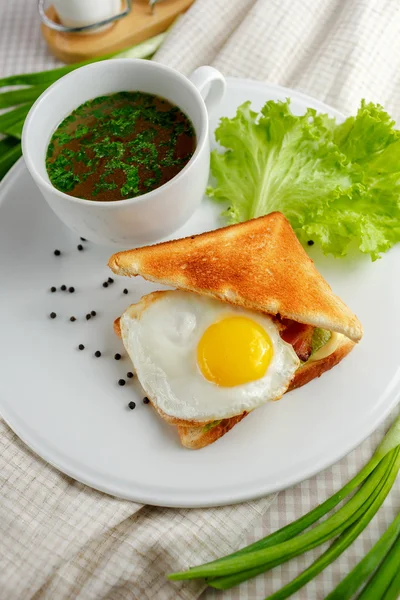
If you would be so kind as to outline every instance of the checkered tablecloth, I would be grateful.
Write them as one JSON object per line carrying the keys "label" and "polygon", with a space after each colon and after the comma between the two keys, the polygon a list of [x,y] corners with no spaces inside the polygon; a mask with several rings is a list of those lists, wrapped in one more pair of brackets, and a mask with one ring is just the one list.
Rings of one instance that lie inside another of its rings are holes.
{"label": "checkered tablecloth", "polygon": [[[383,103],[396,118],[400,118],[400,11],[396,0],[204,0],[197,0],[158,54],[157,59],[187,73],[200,64],[211,63],[228,75],[251,77],[300,89],[346,112],[354,111],[362,97]],[[162,587],[145,596],[133,573],[126,569],[119,578],[123,581],[116,587],[88,586],[89,578],[104,582],[103,571],[119,569],[115,562],[96,563],[96,568],[84,558],[85,545],[75,551],[84,553],[73,565],[72,577],[81,577],[82,587],[78,590],[68,585],[52,588],[55,582],[47,578],[40,589],[21,586],[23,593],[14,595],[6,580],[13,567],[5,561],[14,536],[16,545],[19,533],[17,504],[24,496],[24,489],[39,483],[20,470],[23,452],[25,468],[36,460],[22,444],[16,449],[17,440],[2,423],[4,429],[0,451],[0,509],[5,506],[1,492],[7,490],[7,499],[15,514],[6,524],[0,518],[0,563],[5,563],[0,573],[0,598],[43,599],[86,598],[177,598],[173,588]],[[239,527],[247,536],[228,538],[227,545],[247,544],[290,522],[324,500],[356,473],[368,459],[398,410],[359,447],[333,466],[314,477],[277,495],[267,511],[268,504],[245,506],[233,518],[245,520]],[[49,54],[40,34],[35,0],[0,0],[0,75],[50,68],[58,64]],[[400,509],[400,481],[398,481],[377,516],[353,545],[335,563],[295,595],[297,599],[322,599],[372,546]],[[84,487],[48,471],[40,489],[57,505],[53,487],[59,486],[60,498],[66,494],[71,498],[71,510],[63,514],[63,525],[72,517],[72,507],[85,497],[88,518],[94,518],[96,502],[103,502],[104,524],[99,524],[99,535],[104,535],[104,547],[116,538],[118,529],[130,513],[128,504],[94,492],[93,504],[84,495]],[[317,556],[319,549],[290,562],[233,590],[225,592],[206,590],[201,600],[228,600],[261,599],[291,579]],[[141,513],[141,525],[152,518],[155,532],[165,526],[169,512]],[[33,526],[29,518],[31,506],[23,506],[22,530]],[[125,536],[139,537],[146,539],[146,532],[132,526]],[[44,563],[34,562],[32,557],[32,576],[49,567]],[[22,583],[30,570],[20,565],[20,572],[12,572]],[[180,592],[179,598],[194,598],[198,593],[193,588]],[[116,523],[109,535],[103,532],[113,519]],[[152,589],[151,571],[146,582],[147,589]],[[192,520],[200,519],[200,511],[193,512]],[[149,544],[143,546],[150,554],[154,550]],[[220,522],[213,512],[214,524]],[[233,517],[222,514],[221,520]],[[85,523],[79,524],[84,533]]]}

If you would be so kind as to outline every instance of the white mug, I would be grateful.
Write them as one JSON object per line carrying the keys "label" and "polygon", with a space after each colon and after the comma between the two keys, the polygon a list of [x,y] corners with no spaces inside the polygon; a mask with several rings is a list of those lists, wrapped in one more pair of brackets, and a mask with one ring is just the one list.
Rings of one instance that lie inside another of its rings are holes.
{"label": "white mug", "polygon": [[[41,95],[30,110],[25,122],[22,134],[23,153],[28,170],[50,206],[62,221],[80,236],[98,244],[125,247],[152,243],[171,234],[183,225],[192,215],[200,204],[208,181],[210,156],[208,115],[207,110],[213,110],[222,99],[225,89],[225,79],[218,71],[208,66],[200,67],[188,78],[168,67],[148,60],[122,58],[102,61],[79,68],[58,80]],[[134,198],[107,202],[92,201],[74,197],[57,190],[50,182],[45,163],[47,149],[52,135],[62,120],[88,99],[121,91],[140,91],[162,96],[180,108],[190,119],[195,129],[197,142],[195,151],[191,159],[177,175],[159,188]]]}

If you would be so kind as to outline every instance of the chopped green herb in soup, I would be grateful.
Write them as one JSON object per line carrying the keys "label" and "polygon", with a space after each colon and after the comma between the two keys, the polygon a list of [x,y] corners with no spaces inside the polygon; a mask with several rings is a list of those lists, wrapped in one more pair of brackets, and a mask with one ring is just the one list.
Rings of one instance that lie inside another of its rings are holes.
{"label": "chopped green herb in soup", "polygon": [[194,128],[187,116],[177,107],[161,97],[141,92],[120,92],[112,95],[98,97],[81,105],[62,121],[50,140],[46,158],[46,166],[50,182],[59,190],[73,196],[95,201],[112,201],[135,197],[155,189],[164,184],[180,172],[193,155],[196,144]]}

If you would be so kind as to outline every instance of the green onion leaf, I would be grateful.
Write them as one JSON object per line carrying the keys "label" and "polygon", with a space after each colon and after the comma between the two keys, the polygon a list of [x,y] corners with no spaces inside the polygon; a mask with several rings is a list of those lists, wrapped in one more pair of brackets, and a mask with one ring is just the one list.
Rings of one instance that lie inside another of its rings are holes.
{"label": "green onion leaf", "polygon": [[[183,572],[170,574],[168,579],[175,580],[198,578],[208,578],[211,586],[222,589],[235,585],[305,552],[346,531],[354,524],[358,522],[377,499],[377,493],[381,490],[388,475],[388,469],[393,460],[394,454],[390,452],[400,444],[400,415],[388,432],[371,459],[353,479],[329,499],[299,519],[261,540],[227,556]],[[349,501],[326,520],[305,533],[297,535],[330,511],[363,482],[362,486]],[[357,529],[350,529],[354,533]]]}
{"label": "green onion leaf", "polygon": [[121,52],[112,53],[77,63],[68,65],[51,70],[43,71],[35,73],[21,74],[5,77],[0,80],[0,87],[6,86],[23,85],[38,85],[47,84],[49,85],[68,73],[82,66],[96,62],[113,58],[147,58],[153,55],[161,45],[165,38],[168,31],[162,33]]}
{"label": "green onion leaf", "polygon": [[47,84],[43,84],[35,86],[22,88],[22,89],[8,91],[6,92],[0,93],[0,109],[18,105],[22,103],[31,102],[37,99],[43,92],[48,86]]}
{"label": "green onion leaf", "polygon": [[400,595],[400,570],[399,568],[397,575],[393,578],[382,599],[383,600],[398,600],[398,599]]}
{"label": "green onion leaf", "polygon": [[400,513],[383,535],[368,553],[356,566],[326,598],[325,600],[349,600],[359,588],[373,572],[386,555],[400,534]]}
{"label": "green onion leaf", "polygon": [[96,62],[99,60],[103,60],[112,57],[109,55],[73,64],[60,67],[55,69],[32,73],[24,73],[5,77],[0,79],[0,87],[6,86],[23,85],[40,85],[46,83],[49,85],[66,74],[82,66]]}
{"label": "green onion leaf", "polygon": [[[298,577],[289,584],[276,593],[284,593],[288,590],[293,590],[288,593],[289,595],[301,587],[321,571],[341,553],[346,548],[348,544],[339,551],[340,547],[334,547],[336,543],[312,565]],[[260,574],[278,565],[282,561],[277,561],[273,564],[263,565],[252,570],[242,571],[236,574],[228,576],[216,578],[208,581],[209,586],[219,589],[228,589]],[[355,516],[360,519],[368,508],[374,502],[385,483],[390,473],[396,458],[392,453],[392,457],[387,457],[386,461],[387,469],[374,491],[364,504],[360,508]],[[346,532],[351,530],[351,526],[345,532],[342,537],[346,535]],[[330,559],[330,551],[333,557]],[[359,519],[354,526],[359,523]],[[284,595],[282,597],[289,597]]]}
{"label": "green onion leaf", "polygon": [[[400,535],[397,539],[383,561],[379,566],[373,577],[368,583],[359,597],[358,600],[375,600],[383,597],[391,582],[395,577],[398,571],[400,571]],[[400,587],[398,591],[400,593]]]}
{"label": "green onion leaf", "polygon": [[[382,504],[393,485],[400,467],[399,449],[391,451],[391,460],[387,470],[380,483],[373,494],[373,498],[368,507],[359,519],[348,528],[343,533],[318,559],[290,583],[268,597],[268,600],[284,600],[293,594],[320,573],[349,547],[352,542],[356,539],[369,523]],[[370,596],[368,600],[375,600],[381,597],[380,595]]]}
{"label": "green onion leaf", "polygon": [[0,180],[4,177],[8,170],[9,170],[22,154],[21,143],[15,140],[15,141],[9,138],[0,141]]}
{"label": "green onion leaf", "polygon": [[400,415],[394,422],[391,427],[388,431],[380,444],[374,453],[374,457],[381,459],[391,450],[400,444]]}
{"label": "green onion leaf", "polygon": [[3,133],[18,139],[21,139],[22,135],[22,132],[24,124],[24,120],[21,120],[3,129],[5,130],[1,133]]}
{"label": "green onion leaf", "polygon": [[307,551],[338,535],[358,518],[357,511],[371,495],[384,474],[390,457],[385,457],[358,492],[342,507],[328,519],[306,532],[282,543],[269,547],[228,558],[221,559],[192,568],[187,571],[169,575],[170,580],[178,580],[220,576],[232,574],[259,566],[264,565],[265,569],[270,568],[270,563],[278,561],[282,563],[289,560],[288,556],[292,557]]}
{"label": "green onion leaf", "polygon": [[0,133],[6,133],[7,129],[8,128],[13,125],[19,121],[23,122],[25,118],[29,111],[30,107],[33,103],[27,103],[16,108],[8,111],[0,115]]}

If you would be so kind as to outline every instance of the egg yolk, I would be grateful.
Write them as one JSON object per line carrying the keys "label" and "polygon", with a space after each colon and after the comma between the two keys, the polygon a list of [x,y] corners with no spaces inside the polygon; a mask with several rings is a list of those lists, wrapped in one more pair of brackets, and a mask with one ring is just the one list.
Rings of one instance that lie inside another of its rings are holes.
{"label": "egg yolk", "polygon": [[247,383],[259,379],[265,375],[273,355],[273,346],[270,338],[264,329],[257,323],[247,317],[237,316],[231,316],[214,323],[205,331],[198,345],[197,352],[197,359],[200,370],[206,379],[220,386],[231,387]]}

